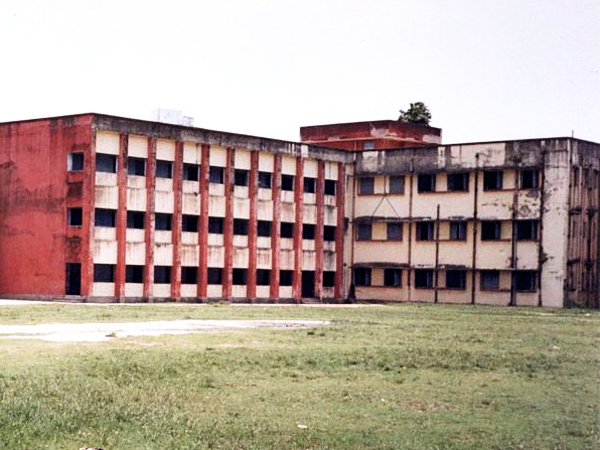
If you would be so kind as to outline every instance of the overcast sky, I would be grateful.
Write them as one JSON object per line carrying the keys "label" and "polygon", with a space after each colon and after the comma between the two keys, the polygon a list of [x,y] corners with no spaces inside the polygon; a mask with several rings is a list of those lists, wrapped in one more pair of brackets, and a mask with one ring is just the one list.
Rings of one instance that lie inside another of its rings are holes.
{"label": "overcast sky", "polygon": [[95,112],[145,119],[158,107],[181,110],[200,127],[297,141],[299,126],[397,118],[399,109],[406,109],[410,102],[424,101],[434,115],[431,125],[442,128],[444,143],[564,136],[571,136],[600,142],[600,0],[172,0],[166,1],[100,0],[0,0],[1,83],[0,122],[84,112]]}

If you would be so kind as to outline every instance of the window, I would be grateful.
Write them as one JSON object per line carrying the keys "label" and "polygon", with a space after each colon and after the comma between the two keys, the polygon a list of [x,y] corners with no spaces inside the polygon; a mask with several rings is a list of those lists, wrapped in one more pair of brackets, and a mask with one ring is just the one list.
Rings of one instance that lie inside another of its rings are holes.
{"label": "window", "polygon": [[416,269],[414,274],[415,286],[417,288],[433,288],[433,269]]}
{"label": "window", "polygon": [[334,180],[327,180],[326,178],[324,185],[324,191],[325,195],[335,195],[336,193],[336,186],[337,182]]}
{"label": "window", "polygon": [[520,173],[520,189],[535,189],[539,187],[538,180],[538,170],[522,170]]}
{"label": "window", "polygon": [[516,237],[518,241],[527,240],[537,240],[537,221],[533,220],[520,220],[515,222],[516,230]]}
{"label": "window", "polygon": [[497,240],[501,239],[501,221],[481,221],[481,240],[488,241],[493,240]]}
{"label": "window", "polygon": [[209,217],[208,227],[208,231],[209,233],[218,234],[223,234],[223,229],[224,219],[220,217]]}
{"label": "window", "polygon": [[266,286],[270,285],[270,270],[260,269],[258,269],[257,272],[256,279],[257,285],[262,286]]}
{"label": "window", "polygon": [[384,286],[391,287],[401,287],[402,283],[402,270],[400,269],[386,268],[388,269],[384,269]]}
{"label": "window", "polygon": [[233,234],[238,235],[248,235],[248,220],[246,219],[234,219],[233,222]]}
{"label": "window", "polygon": [[357,231],[356,240],[361,241],[367,241],[372,239],[372,224],[370,223],[358,223],[357,226]]}
{"label": "window", "polygon": [[354,268],[354,284],[357,286],[371,286],[371,268]]}
{"label": "window", "polygon": [[323,287],[334,287],[335,285],[335,272],[333,271],[324,271],[323,274]]}
{"label": "window", "polygon": [[265,172],[259,171],[258,176],[258,187],[261,188],[270,189],[272,186],[272,174],[269,172]]}
{"label": "window", "polygon": [[280,270],[280,286],[292,286],[293,280],[293,271],[291,270]]}
{"label": "window", "polygon": [[234,268],[233,270],[232,279],[232,284],[235,285],[246,285],[247,281],[246,282],[247,276],[247,269]]}
{"label": "window", "polygon": [[100,227],[116,227],[116,210],[96,208],[95,211],[95,226]]}
{"label": "window", "polygon": [[172,216],[171,214],[161,213],[155,213],[155,229],[158,230],[167,230],[167,231],[172,229]]}
{"label": "window", "polygon": [[460,289],[464,290],[466,287],[466,270],[446,270],[446,288],[453,289]]}
{"label": "window", "polygon": [[420,222],[416,224],[416,239],[419,241],[429,241],[434,239],[434,222],[429,221],[425,222]]}
{"label": "window", "polygon": [[325,225],[324,228],[324,241],[335,241],[335,237],[336,227],[334,226],[329,226]]}
{"label": "window", "polygon": [[154,284],[169,284],[171,281],[171,266],[154,266]]}
{"label": "window", "polygon": [[194,215],[182,215],[182,231],[187,232],[198,232],[198,216]]}
{"label": "window", "polygon": [[198,268],[196,267],[186,267],[182,266],[181,269],[181,283],[184,284],[197,284],[197,280]]}
{"label": "window", "polygon": [[370,150],[375,148],[375,142],[373,141],[364,141],[363,144],[363,149],[366,150]]}
{"label": "window", "polygon": [[291,175],[282,174],[281,177],[281,189],[285,191],[293,191],[294,189],[294,177],[295,176]]}
{"label": "window", "polygon": [[389,193],[394,194],[404,194],[404,187],[405,177],[403,176],[390,176],[389,179]]}
{"label": "window", "polygon": [[403,236],[403,225],[402,223],[392,222],[388,222],[387,225],[387,239],[390,240],[402,240]]}
{"label": "window", "polygon": [[500,277],[499,275],[499,271],[493,270],[480,271],[480,288],[483,292],[483,290],[499,290],[499,281]]}
{"label": "window", "polygon": [[183,178],[184,180],[193,181],[199,181],[199,166],[196,164],[183,163]]}
{"label": "window", "polygon": [[499,190],[503,188],[503,171],[486,171],[483,175],[483,190]]}
{"label": "window", "polygon": [[115,265],[103,264],[94,264],[94,282],[100,282],[113,283],[115,279]]}
{"label": "window", "polygon": [[374,178],[372,177],[361,177],[360,179],[359,177],[358,191],[358,195],[370,195],[374,194]]}
{"label": "window", "polygon": [[224,182],[224,167],[210,166],[209,169],[209,183],[223,184]]}
{"label": "window", "polygon": [[207,271],[207,284],[212,285],[221,285],[222,283],[222,269],[220,268],[208,268]]}
{"label": "window", "polygon": [[66,263],[65,272],[65,295],[81,295],[81,263]]}
{"label": "window", "polygon": [[293,223],[285,222],[281,222],[280,227],[280,236],[283,238],[293,238],[294,230],[294,225]]}
{"label": "window", "polygon": [[307,193],[315,193],[316,191],[316,178],[304,177],[304,192]]}
{"label": "window", "polygon": [[263,221],[259,220],[258,222],[257,220],[257,235],[261,237],[270,237],[271,235],[272,223],[271,221]]}
{"label": "window", "polygon": [[96,154],[96,171],[99,172],[112,173],[116,173],[117,165],[117,157],[114,155],[104,154],[98,153],[100,154]]}
{"label": "window", "polygon": [[436,176],[431,174],[419,174],[417,182],[417,189],[419,193],[435,192],[436,188]]}
{"label": "window", "polygon": [[237,186],[248,186],[249,175],[248,174],[248,170],[239,169],[235,169],[234,172],[234,185]]}
{"label": "window", "polygon": [[449,233],[449,240],[457,240],[462,241],[466,240],[467,226],[466,222],[458,221],[450,222]]}
{"label": "window", "polygon": [[74,152],[76,153],[69,153],[68,156],[68,170],[71,171],[82,171],[84,168],[84,153],[78,152]]}
{"label": "window", "polygon": [[158,160],[156,162],[156,177],[161,178],[172,178],[172,161]]}
{"label": "window", "polygon": [[447,191],[468,191],[469,187],[469,173],[456,173],[454,174],[447,174]]}
{"label": "window", "polygon": [[138,229],[145,229],[145,213],[136,211],[127,211],[127,228]]}
{"label": "window", "polygon": [[144,266],[140,265],[126,265],[126,283],[134,283],[139,284],[143,283],[144,271]]}
{"label": "window", "polygon": [[68,208],[68,222],[69,226],[82,226],[82,208],[80,207],[76,207],[74,208]]}
{"label": "window", "polygon": [[537,287],[537,272],[533,271],[516,271],[513,276],[514,276],[514,280],[515,290],[518,292],[531,292],[536,291]]}
{"label": "window", "polygon": [[303,239],[314,240],[315,238],[315,225],[311,224],[303,224],[302,231],[302,237]]}
{"label": "window", "polygon": [[127,164],[127,171],[128,175],[137,176],[145,176],[145,159],[141,158],[133,157],[128,157]]}

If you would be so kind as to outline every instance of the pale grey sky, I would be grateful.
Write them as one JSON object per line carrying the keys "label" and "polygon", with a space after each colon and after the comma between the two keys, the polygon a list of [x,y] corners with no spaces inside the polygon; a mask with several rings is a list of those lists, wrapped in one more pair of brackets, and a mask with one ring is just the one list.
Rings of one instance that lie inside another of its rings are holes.
{"label": "pale grey sky", "polygon": [[143,1],[123,0],[2,0],[0,4],[0,41],[2,45],[0,121],[6,121],[92,111],[149,120],[155,107],[178,109],[194,117],[198,127],[298,141],[299,127],[305,125],[397,118],[399,110],[418,100],[427,103],[433,115],[432,126],[442,127],[444,143],[560,136],[568,135],[600,142],[600,0],[196,0]]}

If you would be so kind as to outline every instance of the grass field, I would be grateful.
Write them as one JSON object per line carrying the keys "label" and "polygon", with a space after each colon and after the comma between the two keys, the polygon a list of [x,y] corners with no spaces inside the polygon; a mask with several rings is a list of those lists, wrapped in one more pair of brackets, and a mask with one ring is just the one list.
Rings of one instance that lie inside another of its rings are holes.
{"label": "grass field", "polygon": [[158,305],[44,305],[0,307],[0,324],[175,319],[331,319],[333,325],[316,329],[211,331],[193,335],[113,339],[106,343],[68,344],[0,339],[0,449],[77,449],[84,445],[102,447],[106,450],[165,449],[576,449],[599,448],[599,355],[600,317],[598,312],[432,305],[368,306],[355,308],[162,304]]}

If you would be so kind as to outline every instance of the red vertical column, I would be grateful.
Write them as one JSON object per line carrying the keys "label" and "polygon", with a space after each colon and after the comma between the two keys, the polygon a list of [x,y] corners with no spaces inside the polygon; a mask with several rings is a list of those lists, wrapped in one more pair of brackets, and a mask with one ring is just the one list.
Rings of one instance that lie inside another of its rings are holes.
{"label": "red vertical column", "polygon": [[254,150],[251,154],[251,160],[249,178],[249,212],[248,235],[248,245],[249,255],[247,279],[247,298],[253,301],[256,297],[256,291],[257,249],[257,217],[258,195],[258,171],[259,153]]}
{"label": "red vertical column", "polygon": [[124,301],[125,293],[126,261],[126,241],[127,219],[127,161],[128,135],[124,133],[120,135],[119,144],[119,154],[117,160],[117,175],[118,197],[117,221],[116,226],[117,252],[117,260],[115,278],[115,299],[121,302]]}
{"label": "red vertical column", "polygon": [[281,177],[281,155],[275,153],[272,178],[272,191],[273,213],[271,232],[271,263],[270,286],[270,298],[274,300],[279,299],[280,275],[280,199]]}
{"label": "red vertical column", "polygon": [[207,278],[208,258],[208,229],[209,207],[209,187],[208,183],[209,165],[209,150],[210,148],[208,144],[202,144],[201,153],[200,180],[199,178],[200,202],[199,233],[199,259],[197,291],[197,297],[203,300],[207,299],[207,286],[208,282]]}
{"label": "red vertical column", "polygon": [[323,276],[324,254],[324,207],[325,161],[318,161],[318,170],[316,192],[316,221],[315,244],[315,296],[320,299],[322,296]]}
{"label": "red vertical column", "polygon": [[85,154],[84,165],[83,205],[82,230],[87,230],[87,233],[82,233],[82,245],[83,247],[81,265],[81,294],[85,297],[90,297],[93,293],[93,255],[95,204],[95,169],[96,165],[95,142],[95,136],[94,131],[91,131],[92,135],[90,138],[90,151]]}
{"label": "red vertical column", "polygon": [[175,154],[173,172],[173,184],[174,206],[172,225],[173,261],[172,260],[171,287],[171,296],[173,300],[180,301],[181,297],[181,244],[182,222],[182,183],[183,161],[183,142],[178,141],[175,145]]}
{"label": "red vertical column", "polygon": [[345,168],[344,163],[340,162],[338,165],[338,175],[336,195],[337,220],[336,224],[335,237],[336,270],[335,274],[334,297],[337,299],[342,299],[344,294],[343,278],[344,266],[343,268],[344,258],[343,252],[344,240],[344,212],[345,190]]}
{"label": "red vertical column", "polygon": [[232,288],[233,258],[233,200],[232,196],[233,184],[234,156],[234,148],[227,147],[227,164],[225,169],[224,184],[225,206],[224,234],[223,238],[224,242],[224,265],[222,285],[223,287],[223,298],[227,299],[231,298]]}
{"label": "red vertical column", "polygon": [[303,210],[303,162],[302,157],[297,157],[296,162],[296,171],[294,189],[295,213],[294,240],[294,268],[292,286],[292,298],[299,301],[302,297],[302,267],[303,263],[302,240]]}
{"label": "red vertical column", "polygon": [[149,138],[148,143],[148,149],[146,173],[146,184],[147,198],[145,228],[145,240],[146,246],[143,291],[143,297],[149,301],[152,301],[153,293],[152,291],[154,282],[154,252],[155,232],[155,191],[156,181],[155,177],[156,167],[156,138]]}

